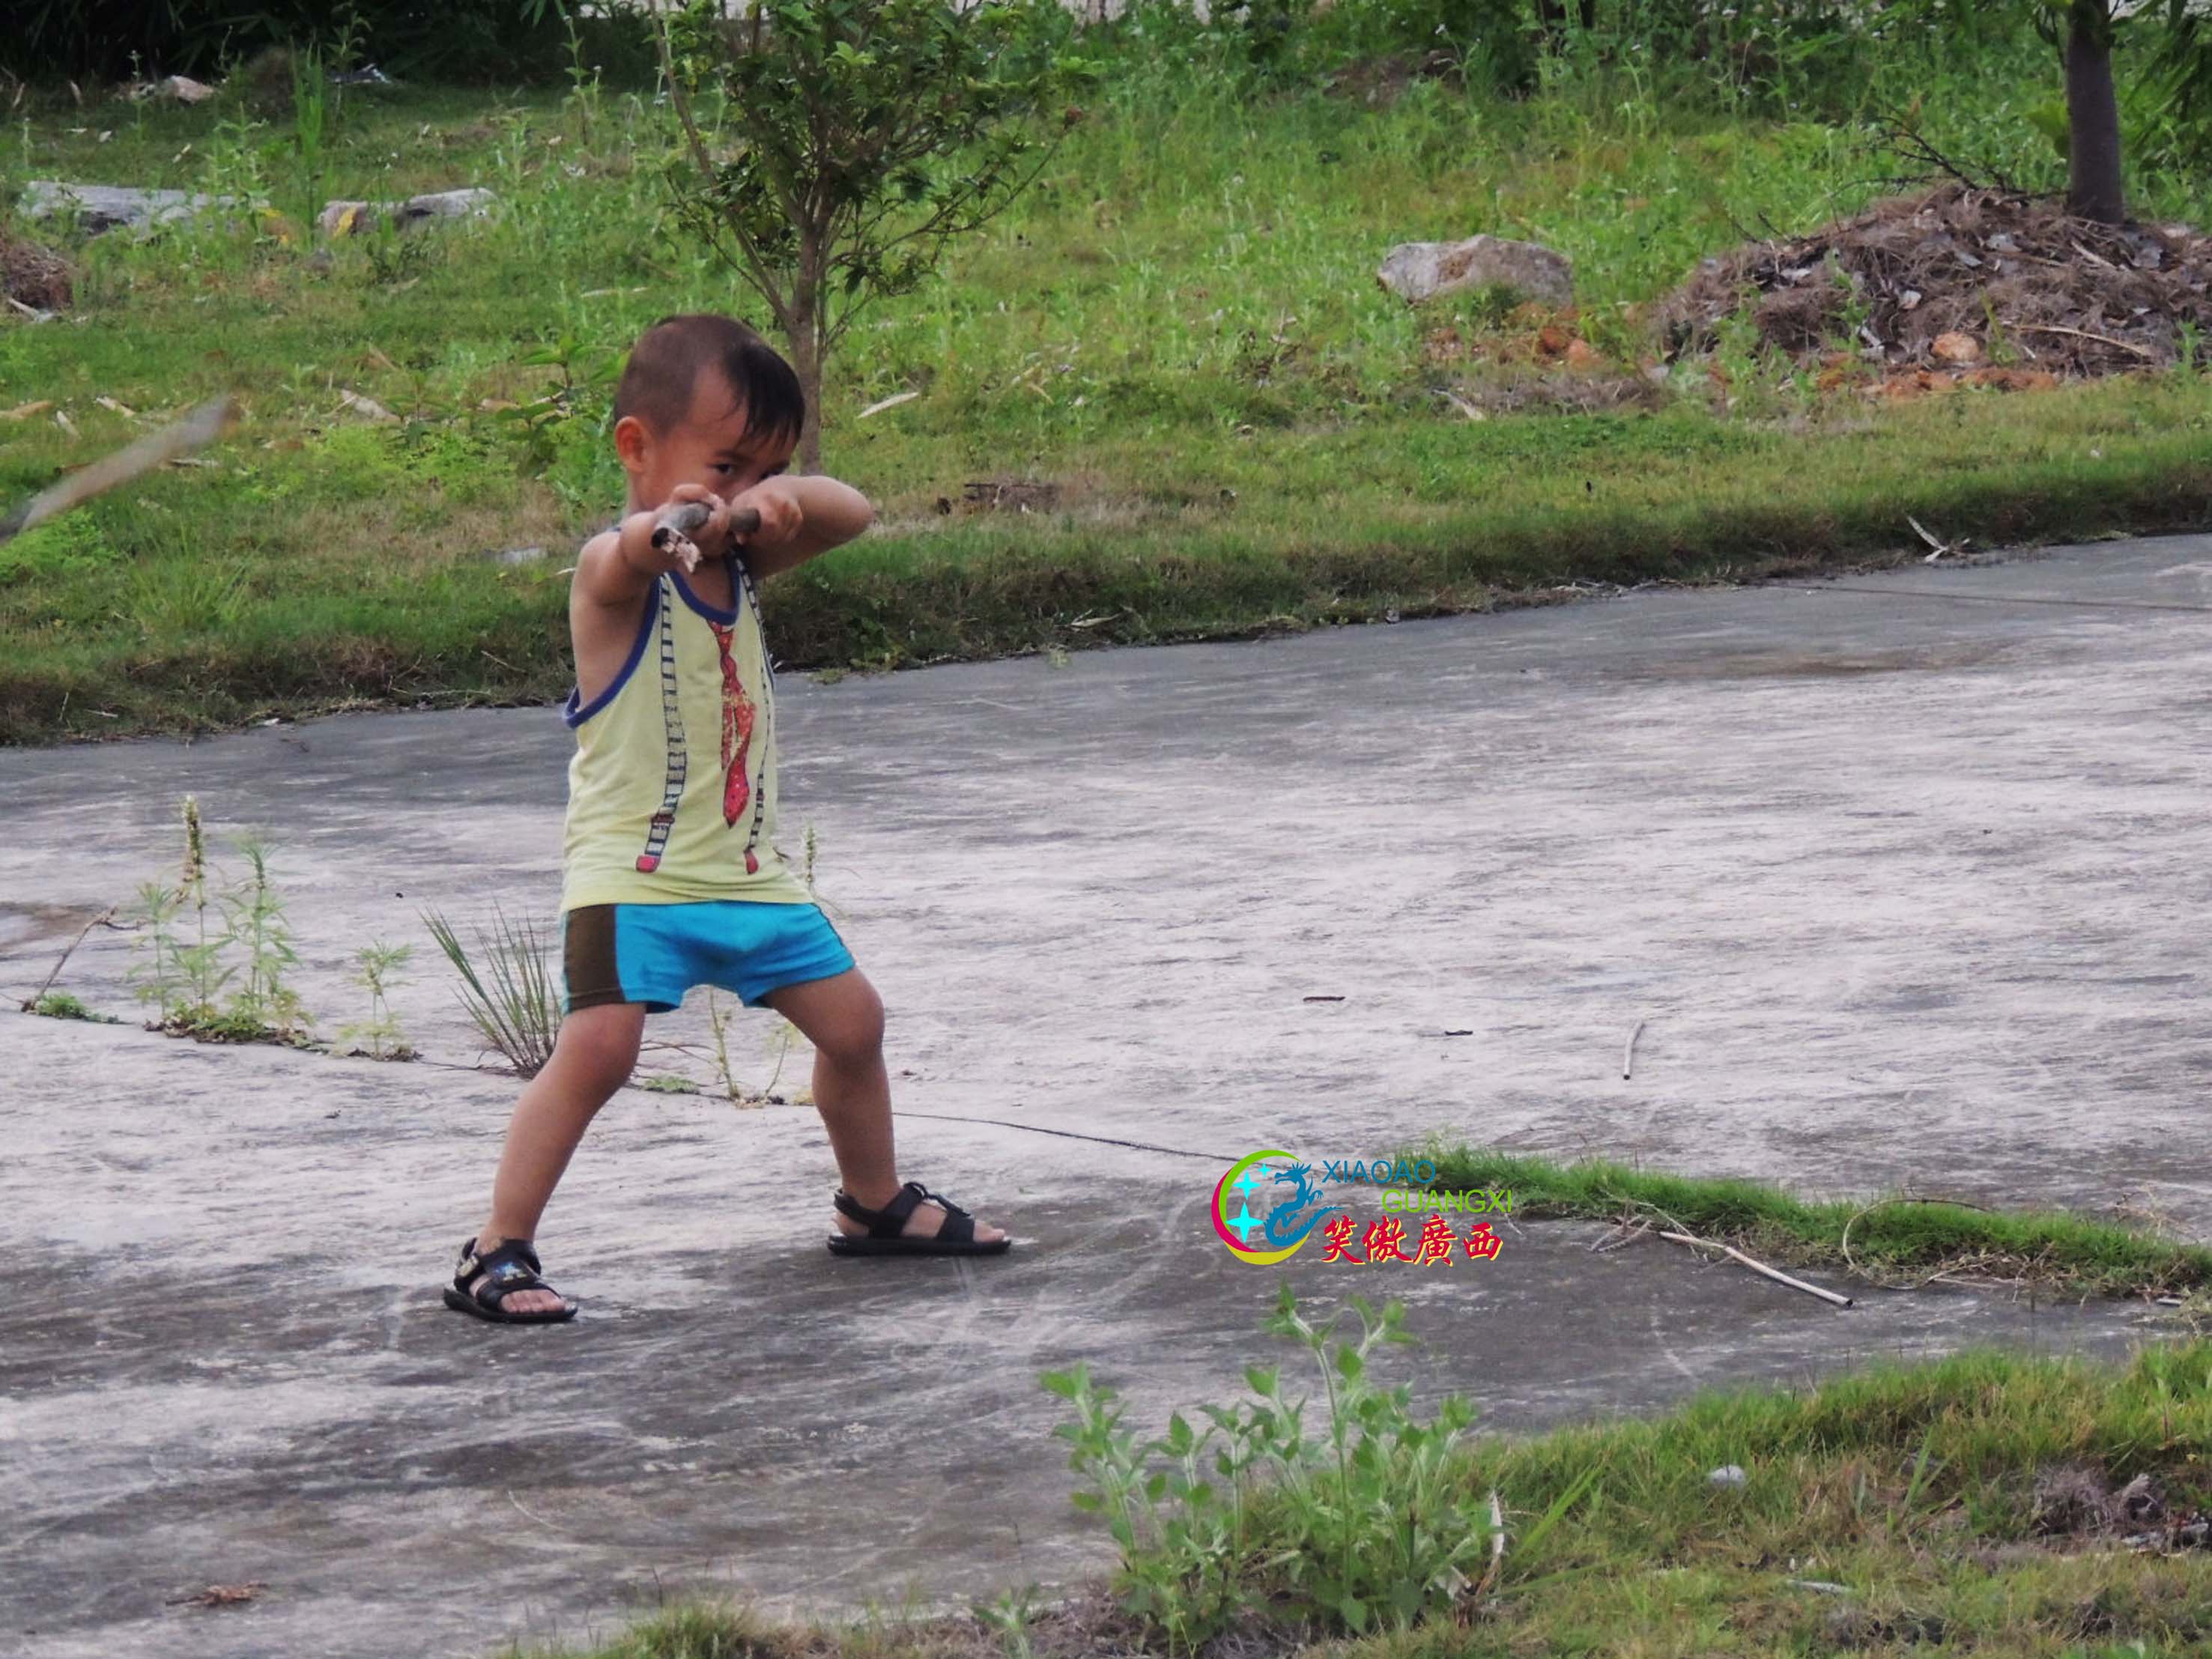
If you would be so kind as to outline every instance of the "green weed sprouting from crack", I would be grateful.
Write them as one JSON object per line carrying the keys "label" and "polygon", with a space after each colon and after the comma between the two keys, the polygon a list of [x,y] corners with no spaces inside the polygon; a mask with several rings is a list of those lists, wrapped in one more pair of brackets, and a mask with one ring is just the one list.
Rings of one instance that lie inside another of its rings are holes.
{"label": "green weed sprouting from crack", "polygon": [[235,945],[243,951],[243,982],[225,1012],[232,1020],[286,1039],[297,1035],[308,1022],[301,999],[286,980],[297,961],[283,902],[269,876],[269,845],[256,835],[240,836],[235,847],[246,861],[250,874],[243,884],[223,896],[222,904],[226,921],[225,945]]}
{"label": "green weed sprouting from crack", "polygon": [[[296,963],[281,897],[269,872],[269,844],[250,834],[235,843],[248,869],[242,880],[220,888],[208,855],[206,831],[196,795],[183,798],[184,857],[175,880],[143,882],[139,889],[137,949],[143,957],[126,975],[137,997],[155,1010],[154,1028],[172,1035],[218,1042],[302,1042],[310,1018],[286,977]],[[236,981],[237,988],[226,1001],[221,994]]]}
{"label": "green weed sprouting from crack", "polygon": [[534,1077],[551,1058],[562,1022],[561,999],[547,962],[547,945],[534,922],[514,921],[495,903],[490,925],[474,928],[477,948],[473,954],[441,913],[431,909],[422,916],[437,945],[461,978],[455,993],[483,1040],[524,1078]]}
{"label": "green weed sprouting from crack", "polygon": [[1017,1590],[1006,1592],[994,1601],[972,1602],[971,1610],[978,1621],[998,1636],[1006,1659],[1034,1659],[1034,1646],[1029,1630],[1037,1615],[1042,1588],[1032,1581]]}
{"label": "green weed sprouting from crack", "polygon": [[366,1020],[339,1028],[337,1040],[374,1060],[413,1060],[416,1052],[406,1043],[402,1028],[389,1009],[388,994],[399,982],[399,971],[411,958],[413,946],[376,941],[362,947],[356,955],[355,982],[368,992],[371,1010]]}
{"label": "green weed sprouting from crack", "polygon": [[[1165,1436],[1147,1441],[1126,1426],[1114,1390],[1092,1382],[1086,1365],[1043,1374],[1042,1385],[1070,1403],[1075,1418],[1054,1431],[1071,1444],[1070,1467],[1090,1483],[1073,1494],[1078,1509],[1103,1516],[1121,1552],[1122,1605],[1176,1652],[1190,1653],[1244,1615],[1262,1612],[1337,1633],[1361,1634],[1462,1609],[1487,1593],[1498,1522],[1492,1502],[1465,1486],[1459,1457],[1475,1413],[1465,1398],[1448,1395],[1426,1422],[1413,1414],[1411,1384],[1385,1389],[1370,1376],[1370,1358],[1380,1346],[1407,1342],[1401,1304],[1389,1304],[1379,1312],[1358,1297],[1319,1322],[1304,1316],[1287,1284],[1265,1329],[1302,1346],[1320,1371],[1328,1422],[1318,1437],[1305,1431],[1306,1400],[1285,1400],[1279,1370],[1253,1365],[1244,1374],[1252,1398],[1232,1407],[1205,1406],[1205,1429],[1173,1413]],[[1540,1525],[1547,1531],[1587,1488],[1574,1488]]]}
{"label": "green weed sprouting from crack", "polygon": [[45,1018],[100,1024],[120,1024],[112,1017],[97,1013],[72,994],[49,991],[42,994],[31,1003],[25,1012]]}

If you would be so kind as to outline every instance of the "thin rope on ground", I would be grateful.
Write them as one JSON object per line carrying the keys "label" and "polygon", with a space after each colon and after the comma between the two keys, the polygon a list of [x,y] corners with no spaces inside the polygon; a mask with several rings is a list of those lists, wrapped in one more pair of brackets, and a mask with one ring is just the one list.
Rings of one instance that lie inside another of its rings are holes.
{"label": "thin rope on ground", "polygon": [[[1054,1128],[1021,1121],[975,1116],[917,1112],[894,1109],[893,1117],[1006,1127],[1039,1134],[1069,1139],[1224,1164],[1236,1163],[1237,1155],[1214,1154]],[[475,1073],[486,1077],[501,1076],[499,1072],[483,1066],[418,1056],[412,1063],[453,1071]]]}
{"label": "thin rope on ground", "polygon": [[894,1110],[895,1118],[915,1118],[1004,1127],[1042,1134],[1227,1164],[1237,1162],[1236,1155],[1212,1154],[1048,1127],[1012,1121],[962,1115]]}

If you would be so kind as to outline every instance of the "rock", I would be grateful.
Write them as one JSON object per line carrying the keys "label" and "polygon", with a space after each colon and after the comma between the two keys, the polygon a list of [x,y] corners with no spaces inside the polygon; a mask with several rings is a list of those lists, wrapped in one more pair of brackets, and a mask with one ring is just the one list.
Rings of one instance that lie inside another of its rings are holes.
{"label": "rock", "polygon": [[1415,242],[1398,245],[1389,251],[1376,275],[1382,287],[1414,305],[1442,295],[1472,289],[1502,288],[1526,299],[1562,307],[1573,303],[1572,264],[1565,256],[1540,245],[1480,234],[1457,243]]}
{"label": "rock", "polygon": [[434,221],[488,216],[498,204],[495,193],[487,188],[472,187],[417,196],[397,204],[378,204],[363,201],[334,200],[325,204],[317,222],[324,234],[334,238],[371,232],[386,222],[403,230]]}
{"label": "rock", "polygon": [[340,408],[352,412],[371,422],[380,423],[398,423],[400,418],[375,400],[345,388],[340,394]]}
{"label": "rock", "polygon": [[488,216],[498,204],[495,192],[483,187],[471,187],[416,196],[401,204],[396,210],[396,216],[403,226],[432,218],[451,219]]}
{"label": "rock", "polygon": [[146,228],[184,219],[215,208],[240,205],[240,198],[169,190],[80,185],[52,180],[31,180],[26,186],[21,206],[26,217],[38,220],[75,216],[88,234],[99,234],[121,227]]}
{"label": "rock", "polygon": [[215,96],[216,88],[185,76],[173,75],[158,82],[141,81],[123,88],[125,97],[134,103],[155,99],[194,106]]}
{"label": "rock", "polygon": [[1971,365],[1978,362],[1983,355],[1980,343],[1970,335],[1954,331],[1942,333],[1936,337],[1929,348],[1932,356],[1939,362],[1957,366]]}
{"label": "rock", "polygon": [[1710,1485],[1718,1488],[1741,1488],[1748,1483],[1746,1471],[1740,1466],[1731,1464],[1718,1468],[1710,1472],[1707,1478]]}

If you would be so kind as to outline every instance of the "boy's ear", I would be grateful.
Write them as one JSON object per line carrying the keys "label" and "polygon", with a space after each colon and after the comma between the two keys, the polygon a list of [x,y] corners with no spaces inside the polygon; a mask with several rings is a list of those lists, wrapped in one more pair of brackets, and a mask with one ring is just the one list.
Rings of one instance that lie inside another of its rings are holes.
{"label": "boy's ear", "polygon": [[633,415],[623,416],[616,422],[613,434],[617,457],[626,471],[635,473],[643,470],[651,442],[651,431],[643,421]]}

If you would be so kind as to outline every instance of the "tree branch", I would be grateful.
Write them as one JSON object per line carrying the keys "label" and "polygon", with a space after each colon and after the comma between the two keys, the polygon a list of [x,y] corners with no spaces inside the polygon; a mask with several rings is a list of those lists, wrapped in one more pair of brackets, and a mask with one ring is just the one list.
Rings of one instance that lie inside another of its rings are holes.
{"label": "tree branch", "polygon": [[[704,178],[714,179],[719,173],[698,128],[681,80],[675,69],[666,21],[661,11],[661,0],[646,0],[653,21],[655,43],[665,83],[694,160]],[[739,267],[775,313],[779,325],[785,325],[787,307],[780,285],[775,279],[775,264],[767,258],[734,215],[726,211],[717,215],[736,240],[743,258]]]}

